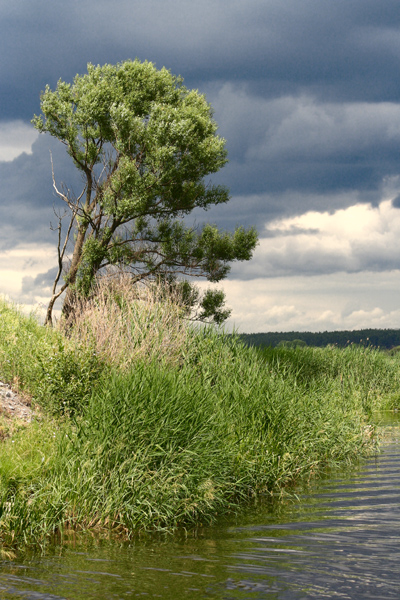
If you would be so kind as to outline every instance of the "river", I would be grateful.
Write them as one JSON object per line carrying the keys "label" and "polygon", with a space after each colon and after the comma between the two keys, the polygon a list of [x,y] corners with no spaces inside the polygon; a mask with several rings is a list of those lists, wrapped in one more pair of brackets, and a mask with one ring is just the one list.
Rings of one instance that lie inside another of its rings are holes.
{"label": "river", "polygon": [[[241,599],[291,599],[336,598],[356,600],[400,598],[400,427],[393,427],[378,455],[361,462],[357,467],[324,478],[298,494],[299,501],[289,501],[272,510],[266,505],[249,510],[236,521],[187,534],[138,540],[130,544],[119,544],[86,536],[84,541],[71,537],[63,547],[55,546],[45,556],[33,555],[21,561],[2,561],[0,571],[0,599],[22,598],[28,600],[60,600],[121,599],[142,597],[179,600],[183,598],[228,600]],[[385,422],[393,426],[394,416]]]}

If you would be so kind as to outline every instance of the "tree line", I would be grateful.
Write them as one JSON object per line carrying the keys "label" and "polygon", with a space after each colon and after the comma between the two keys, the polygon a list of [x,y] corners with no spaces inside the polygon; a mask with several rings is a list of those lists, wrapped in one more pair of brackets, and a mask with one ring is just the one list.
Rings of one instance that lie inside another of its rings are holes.
{"label": "tree line", "polygon": [[297,345],[302,345],[297,342],[302,342],[309,346],[322,347],[332,344],[342,347],[354,344],[377,347],[388,350],[400,345],[400,329],[362,329],[350,331],[298,332],[294,331],[290,332],[276,332],[240,334],[240,338],[248,345],[262,347],[270,346],[275,347],[279,345],[292,345],[295,341]]}

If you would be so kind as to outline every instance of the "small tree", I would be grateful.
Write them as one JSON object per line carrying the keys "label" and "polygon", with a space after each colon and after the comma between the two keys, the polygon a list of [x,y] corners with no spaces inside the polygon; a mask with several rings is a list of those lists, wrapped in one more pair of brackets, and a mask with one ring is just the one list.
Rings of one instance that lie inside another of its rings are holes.
{"label": "small tree", "polygon": [[[66,290],[63,311],[67,314],[75,293],[88,294],[99,271],[107,265],[118,265],[131,271],[134,281],[163,277],[172,284],[180,276],[202,276],[213,282],[223,279],[229,271],[231,261],[250,259],[257,242],[256,229],[237,228],[234,233],[222,232],[209,223],[200,230],[185,224],[185,216],[198,207],[205,208],[229,201],[228,189],[205,182],[207,176],[218,171],[227,161],[224,140],[216,134],[217,129],[210,106],[203,95],[184,87],[181,78],[173,76],[167,69],[157,70],[151,62],[129,61],[114,65],[94,66],[89,63],[87,74],[75,77],[73,85],[59,80],[55,92],[47,86],[41,97],[42,115],[33,117],[33,124],[41,132],[46,132],[62,141],[83,179],[83,189],[77,199],[67,190],[58,190],[53,172],[53,184],[57,194],[65,203],[70,216],[65,243],[61,242],[61,216],[59,222],[58,262],[59,267],[45,321],[51,324],[53,307],[57,298]],[[203,299],[203,316],[216,315],[216,320],[222,321],[229,313],[222,309],[224,299],[220,292],[209,291]],[[75,234],[73,248],[67,269],[65,261],[69,237],[73,230]],[[186,293],[190,302],[197,298],[195,294]],[[64,283],[58,285],[64,268]]]}

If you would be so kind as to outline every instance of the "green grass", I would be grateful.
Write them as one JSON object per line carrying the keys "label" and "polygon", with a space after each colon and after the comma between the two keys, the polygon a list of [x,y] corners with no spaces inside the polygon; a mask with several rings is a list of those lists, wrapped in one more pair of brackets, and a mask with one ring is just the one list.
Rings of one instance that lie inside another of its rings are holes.
{"label": "green grass", "polygon": [[26,316],[18,309],[0,298],[0,378],[13,383],[16,388],[27,392],[46,410],[57,413],[75,410],[85,403],[105,366],[90,345],[70,340],[62,331],[41,326],[34,315]]}
{"label": "green grass", "polygon": [[0,305],[0,378],[17,381],[44,408],[43,420],[13,434],[0,443],[0,539],[5,548],[35,543],[44,545],[52,534],[71,528],[79,530],[104,529],[128,537],[140,530],[163,530],[211,523],[220,516],[241,507],[249,498],[282,494],[296,482],[312,477],[338,464],[351,462],[374,450],[376,441],[370,415],[376,409],[399,406],[399,360],[369,348],[280,348],[261,351],[243,346],[238,340],[212,330],[198,331],[189,328],[174,339],[172,353],[168,319],[150,334],[167,341],[164,354],[139,353],[128,363],[124,352],[120,364],[104,355],[91,334],[81,343],[59,330],[43,329],[33,317],[23,317],[13,306]]}

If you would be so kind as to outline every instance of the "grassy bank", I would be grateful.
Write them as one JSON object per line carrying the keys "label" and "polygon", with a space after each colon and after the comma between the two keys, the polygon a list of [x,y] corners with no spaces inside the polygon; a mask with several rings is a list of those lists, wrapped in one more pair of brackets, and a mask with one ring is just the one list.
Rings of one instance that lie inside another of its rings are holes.
{"label": "grassy bank", "polygon": [[128,537],[140,529],[161,529],[210,523],[226,512],[237,509],[245,500],[260,494],[279,494],[300,478],[307,478],[344,461],[350,462],[371,451],[375,444],[374,429],[368,418],[374,409],[400,405],[398,360],[371,349],[347,348],[268,349],[260,352],[212,330],[196,331],[185,322],[175,302],[156,296],[147,297],[103,290],[90,305],[81,306],[79,322],[70,323],[66,331],[43,329],[33,317],[23,317],[12,305],[0,304],[0,378],[19,383],[42,408],[42,418],[0,442],[0,539],[5,547],[25,543],[44,543],[52,533],[70,529],[109,529]]}

